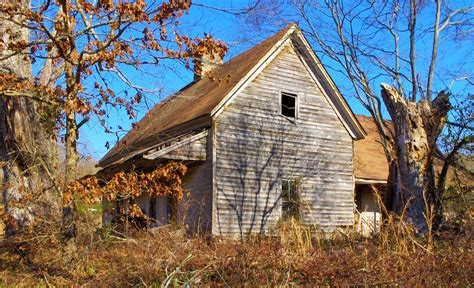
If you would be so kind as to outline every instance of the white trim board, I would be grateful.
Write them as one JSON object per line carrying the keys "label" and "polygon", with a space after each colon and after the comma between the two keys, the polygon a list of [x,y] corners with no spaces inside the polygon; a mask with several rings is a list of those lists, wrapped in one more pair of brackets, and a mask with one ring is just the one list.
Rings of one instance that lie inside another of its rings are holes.
{"label": "white trim board", "polygon": [[208,135],[208,130],[199,133],[188,138],[186,138],[174,144],[157,151],[151,152],[149,152],[145,154],[143,154],[143,158],[150,160],[153,160],[158,158],[183,146],[205,137]]}
{"label": "white trim board", "polygon": [[359,178],[355,178],[355,183],[358,184],[385,184],[388,182],[385,180],[375,180]]}

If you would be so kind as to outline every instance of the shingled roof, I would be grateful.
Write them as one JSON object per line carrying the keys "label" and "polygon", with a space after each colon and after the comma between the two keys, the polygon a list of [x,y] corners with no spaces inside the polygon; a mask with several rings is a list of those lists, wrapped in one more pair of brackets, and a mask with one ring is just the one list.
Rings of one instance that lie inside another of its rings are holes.
{"label": "shingled roof", "polygon": [[138,123],[134,129],[123,138],[100,160],[99,165],[104,167],[129,157],[143,149],[151,146],[155,143],[163,140],[163,138],[170,135],[166,131],[170,129],[203,116],[209,115],[211,112],[230,91],[258,62],[293,26],[290,25],[269,38],[243,53],[231,59],[213,70],[212,74],[215,78],[224,80],[218,81],[208,78],[203,78],[186,86],[175,94],[152,108]]}
{"label": "shingled roof", "polygon": [[388,164],[383,147],[380,141],[380,137],[377,130],[377,127],[372,117],[357,115],[357,118],[363,127],[367,134],[364,139],[355,141],[354,158],[354,175],[357,181],[361,181],[366,180],[378,182],[385,182],[387,181],[389,169]]}
{"label": "shingled roof", "polygon": [[[143,153],[158,144],[170,138],[193,129],[197,129],[211,126],[211,114],[222,101],[227,101],[226,96],[231,93],[240,81],[246,77],[259,65],[278,43],[282,43],[299,29],[295,24],[291,24],[259,44],[212,70],[212,77],[206,77],[189,84],[176,93],[155,106],[137,123],[136,127],[123,138],[98,162],[102,168],[115,164],[124,162],[133,157]],[[364,136],[363,130],[345,101],[338,91],[332,91],[335,103],[349,111],[343,116],[345,123],[350,122],[357,131],[359,138]],[[321,77],[332,90],[337,90],[334,84],[325,71],[320,71]],[[316,58],[318,69],[323,70],[320,62]]]}

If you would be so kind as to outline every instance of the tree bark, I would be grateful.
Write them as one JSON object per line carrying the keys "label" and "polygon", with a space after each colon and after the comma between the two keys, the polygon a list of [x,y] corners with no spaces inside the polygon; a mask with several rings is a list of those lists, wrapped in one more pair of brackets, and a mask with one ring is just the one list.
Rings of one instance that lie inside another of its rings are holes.
{"label": "tree bark", "polygon": [[389,211],[394,211],[394,200],[395,192],[397,189],[397,179],[398,175],[397,170],[397,166],[396,161],[392,160],[393,161],[389,161],[389,172],[385,194],[385,196],[383,200],[385,207],[385,209],[383,209],[384,215],[383,214],[384,219],[387,219],[388,215],[387,215]]}
{"label": "tree bark", "polygon": [[[66,59],[64,63],[64,67],[66,86],[66,100],[64,109],[65,113],[65,169],[63,190],[67,191],[68,184],[77,179],[77,166],[79,159],[77,148],[78,132],[78,128],[76,120],[76,112],[74,109],[74,100],[77,97],[76,82],[80,77],[75,78],[82,73],[78,67],[75,75],[72,59]],[[77,249],[76,244],[76,239],[77,233],[75,219],[75,201],[74,197],[68,202],[63,203],[63,213],[61,230],[63,246],[63,262],[67,265],[73,264],[76,254]],[[63,37],[68,37],[68,44],[67,51],[62,51],[63,54],[72,55],[76,54],[76,49],[74,39],[71,35],[73,34],[69,17],[65,16],[61,19],[65,28]],[[70,0],[61,0],[59,2],[62,15],[69,15],[70,4]]]}
{"label": "tree bark", "polygon": [[[66,191],[68,184],[76,179],[77,165],[79,157],[77,151],[77,142],[78,136],[75,117],[75,112],[72,111],[66,114],[66,139],[65,143],[66,153],[66,159],[64,183],[64,191]],[[68,203],[63,203],[63,216],[62,231],[63,241],[65,245],[66,254],[72,254],[75,250],[76,227],[75,222],[75,211],[74,198]]]}
{"label": "tree bark", "polygon": [[[59,205],[57,191],[54,184],[57,165],[57,153],[54,131],[49,131],[43,126],[38,110],[39,104],[29,97],[12,97],[0,96],[0,188],[2,192],[4,208],[10,219],[7,226],[7,236],[23,230],[30,226],[41,213],[41,217],[58,216]],[[0,74],[14,74],[25,81],[32,81],[30,60],[22,55],[16,55],[0,62]],[[28,29],[19,27],[9,22],[0,24],[0,32],[4,45],[8,45],[9,37],[7,31],[17,32],[26,42],[29,37]],[[12,52],[3,48],[0,55],[7,55]],[[20,2],[25,7],[29,7],[30,1],[24,0]]]}
{"label": "tree bark", "polygon": [[431,216],[427,214],[428,209],[434,202],[438,190],[435,183],[435,176],[433,159],[436,147],[436,141],[446,121],[449,108],[449,95],[442,92],[432,103],[425,100],[415,103],[402,97],[396,89],[386,84],[382,84],[382,98],[392,119],[395,132],[395,156],[397,175],[397,180],[394,191],[393,204],[393,211],[397,212],[414,225],[418,233],[426,233],[428,229],[428,221]]}

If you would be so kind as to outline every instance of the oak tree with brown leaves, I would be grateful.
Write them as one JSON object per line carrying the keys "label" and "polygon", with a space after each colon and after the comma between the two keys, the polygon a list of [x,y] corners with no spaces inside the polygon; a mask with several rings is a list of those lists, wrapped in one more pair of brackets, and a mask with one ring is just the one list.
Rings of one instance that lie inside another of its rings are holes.
{"label": "oak tree with brown leaves", "polygon": [[[77,179],[76,168],[79,157],[77,146],[79,128],[92,116],[98,117],[104,129],[108,129],[105,121],[108,107],[123,107],[131,118],[135,117],[135,108],[147,94],[147,89],[136,85],[126,74],[130,71],[139,71],[142,67],[159,65],[167,59],[182,61],[188,68],[192,58],[206,52],[223,55],[227,50],[226,45],[209,35],[194,38],[181,33],[179,18],[189,12],[191,0],[147,1],[142,0],[130,1],[46,0],[32,3],[28,0],[17,1],[1,0],[0,5],[0,19],[4,32],[1,48],[0,61],[5,67],[17,60],[27,72],[20,73],[14,69],[1,69],[0,74],[0,98],[2,102],[21,101],[32,103],[30,109],[26,109],[23,117],[39,119],[34,121],[23,120],[31,131],[40,127],[51,128],[48,135],[59,135],[65,150],[64,173],[52,175],[59,199],[67,199],[63,204],[63,230],[66,240],[74,237],[73,216],[74,204],[67,188]],[[14,137],[19,143],[31,137],[27,134],[11,135],[11,130],[2,130],[3,137]],[[136,92],[132,93],[114,90],[114,81],[121,81]],[[4,155],[20,154],[2,141],[0,145]],[[6,105],[4,114],[14,113],[17,108]],[[11,185],[12,178],[3,178],[3,185]],[[37,143],[47,150],[53,143]],[[12,130],[16,128],[16,122],[12,122]]]}
{"label": "oak tree with brown leaves", "polygon": [[87,205],[91,205],[95,203],[100,199],[110,202],[116,202],[120,204],[121,211],[115,211],[114,217],[118,216],[126,219],[136,217],[147,218],[134,200],[142,195],[146,195],[152,199],[161,196],[167,196],[178,201],[183,198],[185,191],[182,185],[182,177],[187,173],[187,167],[185,164],[176,162],[167,162],[169,163],[159,165],[150,171],[141,171],[137,172],[133,168],[128,171],[119,171],[112,175],[104,176],[91,175],[69,183],[67,190],[64,195],[63,202],[68,203],[75,201],[80,201]]}

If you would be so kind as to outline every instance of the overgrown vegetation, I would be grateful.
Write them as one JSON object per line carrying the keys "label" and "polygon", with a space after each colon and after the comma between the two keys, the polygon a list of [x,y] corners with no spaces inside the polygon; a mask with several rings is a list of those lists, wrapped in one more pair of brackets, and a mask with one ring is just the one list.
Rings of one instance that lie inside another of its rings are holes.
{"label": "overgrown vegetation", "polygon": [[[0,286],[65,285],[79,284],[88,286],[209,285],[332,285],[470,286],[474,282],[472,248],[473,214],[470,205],[471,187],[444,191],[448,168],[465,169],[460,156],[472,154],[472,135],[471,90],[448,93],[444,86],[452,76],[441,78],[438,84],[433,83],[439,34],[443,30],[459,37],[462,26],[470,27],[473,7],[451,9],[436,0],[435,21],[418,32],[416,17],[425,15],[414,0],[399,4],[376,6],[369,1],[367,6],[356,4],[348,9],[330,1],[324,3],[335,23],[336,41],[325,41],[311,19],[321,20],[307,11],[319,11],[320,7],[308,7],[309,0],[295,7],[305,22],[305,31],[326,55],[340,64],[354,87],[356,96],[376,120],[392,171],[394,191],[407,191],[406,196],[394,195],[392,209],[398,216],[389,213],[382,231],[369,239],[346,231],[327,234],[314,227],[303,226],[291,219],[283,221],[275,235],[235,240],[186,235],[182,227],[170,226],[124,235],[114,227],[101,227],[102,206],[96,202],[102,196],[125,203],[125,223],[142,212],[131,200],[141,194],[182,196],[181,177],[186,169],[181,165],[140,173],[120,171],[102,184],[94,177],[79,179],[77,142],[79,130],[94,114],[107,132],[113,132],[106,124],[107,108],[123,107],[130,118],[134,118],[137,106],[150,90],[131,83],[123,71],[144,71],[147,66],[162,65],[163,61],[182,61],[188,69],[192,59],[207,54],[224,56],[228,47],[209,35],[193,38],[180,32],[178,19],[190,10],[191,1],[97,1],[44,1],[43,5],[31,5],[30,1],[6,0],[0,6],[2,29],[5,35],[0,66],[0,170],[0,188],[5,206],[0,207],[0,218],[8,229],[7,237],[0,245]],[[404,35],[411,39],[432,33],[433,43],[427,81],[421,81],[415,66],[415,42],[410,41],[408,61],[399,56],[398,37]],[[376,64],[384,76],[381,80],[393,80],[393,87],[384,85],[381,99],[361,63]],[[381,100],[385,103],[395,125],[394,133],[385,126],[381,112]],[[443,171],[438,176],[434,174],[434,155],[444,161]],[[65,160],[57,161],[57,138],[64,142]],[[410,213],[422,234],[400,220]],[[370,37],[384,47],[358,46]],[[369,35],[344,28],[360,21],[360,30]],[[444,42],[457,49],[462,37]],[[113,91],[110,85],[117,80],[125,87]],[[449,222],[434,219],[452,212]],[[416,203],[412,212],[404,210],[409,201]],[[389,32],[389,38],[374,37],[381,32]],[[392,50],[385,48],[387,40],[393,38]],[[454,204],[443,206],[443,201],[451,197]],[[394,56],[393,63],[381,60]],[[449,63],[455,71],[461,66]],[[449,99],[461,102],[456,107]],[[399,66],[400,59],[409,64]],[[398,139],[410,139],[414,141],[394,141]],[[415,160],[400,163],[405,158]]]}
{"label": "overgrown vegetation", "polygon": [[[67,286],[75,284],[90,286],[182,286],[187,284],[201,286],[219,285],[232,286],[276,285],[280,286],[293,285],[366,286],[371,285],[434,286],[467,287],[474,282],[472,240],[474,225],[472,209],[466,201],[454,208],[454,204],[459,203],[459,199],[453,198],[446,201],[452,215],[442,231],[431,231],[423,236],[417,235],[415,227],[402,221],[404,217],[389,212],[380,231],[370,237],[364,237],[348,228],[340,231],[324,232],[315,224],[311,226],[301,225],[294,216],[282,219],[277,228],[266,236],[252,236],[242,239],[225,239],[204,234],[188,235],[184,226],[177,224],[146,230],[130,229],[128,234],[124,234],[120,223],[101,226],[102,205],[81,200],[75,199],[76,215],[77,247],[73,262],[65,265],[60,245],[61,229],[56,221],[43,221],[28,232],[4,239],[0,248],[0,286],[27,286],[40,285]],[[373,189],[379,203],[383,207],[380,191]],[[425,214],[429,223],[433,223],[428,210]]]}
{"label": "overgrown vegetation", "polygon": [[474,283],[472,247],[473,218],[464,214],[466,222],[461,229],[447,231],[435,235],[432,252],[428,248],[428,240],[415,237],[407,231],[388,226],[378,235],[368,238],[342,233],[327,234],[301,225],[294,221],[281,222],[280,233],[274,237],[253,237],[243,241],[183,235],[182,230],[170,226],[148,231],[142,231],[125,238],[107,228],[93,233],[83,230],[79,238],[78,252],[79,258],[74,268],[61,267],[57,259],[58,253],[54,241],[45,241],[33,246],[9,241],[10,245],[3,245],[0,254],[0,284],[7,286],[57,285],[116,286],[144,286],[155,285],[172,286],[188,284],[237,286],[244,285],[329,285],[333,286],[362,285],[392,285],[437,287],[441,286],[466,287]]}

